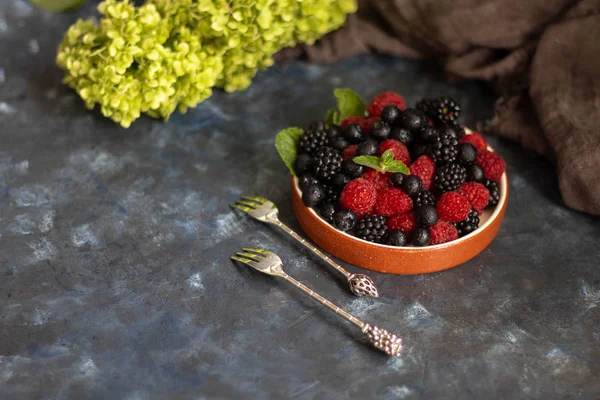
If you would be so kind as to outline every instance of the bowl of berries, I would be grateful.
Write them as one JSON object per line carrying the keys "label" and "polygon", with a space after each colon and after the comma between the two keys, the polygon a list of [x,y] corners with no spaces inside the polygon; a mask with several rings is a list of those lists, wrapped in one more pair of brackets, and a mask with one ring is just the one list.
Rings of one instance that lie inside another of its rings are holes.
{"label": "bowl of berries", "polygon": [[407,108],[402,97],[392,91],[376,95],[366,107],[357,95],[346,89],[337,89],[338,110],[328,111],[325,122],[313,122],[306,130],[292,128],[279,132],[275,145],[292,174],[292,199],[294,212],[303,230],[319,246],[338,258],[360,267],[385,273],[412,274],[435,272],[459,265],[476,256],[490,244],[500,228],[506,207],[508,191],[505,162],[487,143],[484,136],[459,124],[460,106],[449,97],[420,100],[413,108]]}

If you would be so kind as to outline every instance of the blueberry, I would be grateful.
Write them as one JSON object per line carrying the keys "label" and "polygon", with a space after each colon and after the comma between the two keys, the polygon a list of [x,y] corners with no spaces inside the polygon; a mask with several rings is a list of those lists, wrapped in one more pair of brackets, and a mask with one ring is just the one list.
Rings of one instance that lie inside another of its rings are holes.
{"label": "blueberry", "polygon": [[343,136],[339,136],[329,140],[330,146],[339,151],[342,151],[350,145],[350,144]]}
{"label": "blueberry", "polygon": [[399,126],[395,126],[391,128],[390,137],[389,135],[390,139],[396,140],[406,145],[410,145],[413,141],[413,135],[411,132],[404,128]]}
{"label": "blueberry", "polygon": [[379,148],[379,143],[375,140],[372,139],[368,139],[358,145],[357,147],[357,151],[356,152],[357,156],[366,155],[377,155]]}
{"label": "blueberry", "polygon": [[438,215],[436,210],[433,205],[423,205],[425,206],[418,207],[415,211],[415,218],[416,224],[420,226],[427,227],[432,226],[436,224],[438,220]]}
{"label": "blueberry", "polygon": [[401,188],[405,175],[401,173],[394,173],[390,179],[390,182],[392,186],[397,188]]}
{"label": "blueberry", "polygon": [[476,164],[466,166],[467,176],[466,180],[468,181],[472,181],[481,183],[483,182],[485,178],[484,171],[480,166]]}
{"label": "blueberry", "polygon": [[315,177],[313,175],[307,174],[302,176],[299,179],[299,186],[302,191],[306,191],[307,187],[312,184],[318,184],[319,180]]}
{"label": "blueberry", "polygon": [[477,149],[472,144],[468,143],[459,144],[458,149],[457,162],[464,164],[472,164],[475,162],[477,155]]}
{"label": "blueberry", "polygon": [[297,174],[299,175],[303,175],[309,170],[310,166],[311,157],[310,155],[305,153],[300,153],[302,154],[299,154],[295,162],[295,169]]}
{"label": "blueberry", "polygon": [[326,194],[323,188],[320,184],[311,184],[307,186],[306,190],[303,191],[302,198],[303,203],[308,207],[313,207],[317,205],[326,198]]}
{"label": "blueberry", "polygon": [[415,160],[419,157],[425,154],[429,151],[429,146],[424,144],[419,144],[415,143],[410,147],[410,151],[411,159]]}
{"label": "blueberry", "polygon": [[430,240],[430,234],[428,228],[422,227],[418,227],[413,230],[411,237],[411,243],[416,246],[423,247],[421,246],[426,246],[429,244]]}
{"label": "blueberry", "polygon": [[407,242],[408,239],[406,235],[403,231],[399,230],[395,230],[388,233],[388,237],[387,242],[388,245],[397,246],[405,246]]}
{"label": "blueberry", "polygon": [[345,174],[352,179],[360,177],[364,172],[364,166],[357,164],[350,158],[345,160],[342,163],[342,170],[344,174]]}
{"label": "blueberry", "polygon": [[412,198],[419,194],[423,189],[423,184],[421,180],[418,176],[414,175],[409,175],[404,177],[401,185],[402,190]]}
{"label": "blueberry", "polygon": [[308,129],[312,131],[321,131],[325,129],[326,127],[325,123],[321,121],[316,121],[311,123],[310,122]]}
{"label": "blueberry", "polygon": [[428,126],[416,133],[417,140],[422,143],[430,143],[434,141],[438,134],[436,130],[432,127]]}
{"label": "blueberry", "polygon": [[342,132],[340,128],[337,126],[330,126],[326,131],[327,139],[328,137],[330,144],[332,141],[332,140],[340,136],[341,136]]}
{"label": "blueberry", "polygon": [[333,216],[334,214],[337,210],[337,206],[333,203],[329,202],[325,202],[325,203],[320,204],[318,209],[321,216],[324,220],[330,223],[333,221]]}
{"label": "blueberry", "polygon": [[410,108],[405,109],[400,116],[400,125],[412,132],[417,132],[427,127],[428,125],[428,120],[424,113],[418,110]]}
{"label": "blueberry", "polygon": [[398,120],[402,112],[399,108],[393,105],[386,105],[382,110],[380,115],[381,119],[390,125],[391,125],[395,124]]}
{"label": "blueberry", "polygon": [[390,127],[386,122],[382,121],[375,121],[371,126],[370,132],[370,136],[377,140],[382,141],[386,139],[390,136],[391,129]]}
{"label": "blueberry", "polygon": [[356,144],[360,143],[363,139],[364,135],[360,125],[355,123],[351,123],[346,125],[343,131],[343,134],[346,140],[352,143]]}
{"label": "blueberry", "polygon": [[330,183],[333,188],[339,191],[341,191],[345,186],[345,185],[349,183],[351,179],[350,177],[342,173],[337,173],[332,176]]}
{"label": "blueberry", "polygon": [[352,211],[346,210],[339,210],[333,214],[333,225],[339,230],[344,231],[348,231],[354,228],[356,221],[356,215]]}

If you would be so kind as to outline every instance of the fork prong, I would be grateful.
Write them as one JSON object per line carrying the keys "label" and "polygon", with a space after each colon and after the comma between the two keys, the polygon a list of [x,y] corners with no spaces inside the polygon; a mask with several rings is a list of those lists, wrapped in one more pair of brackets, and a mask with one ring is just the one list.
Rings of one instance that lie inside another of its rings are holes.
{"label": "fork prong", "polygon": [[270,253],[268,250],[266,250],[258,248],[243,248],[242,250],[247,252],[251,252],[258,253],[262,255],[266,255]]}
{"label": "fork prong", "polygon": [[230,207],[233,207],[238,209],[247,213],[254,211],[254,208],[251,208],[247,206],[238,204],[231,204]]}
{"label": "fork prong", "polygon": [[267,202],[268,200],[264,198],[256,196],[249,196],[245,195],[241,197],[241,199],[246,200],[254,201],[262,205],[263,204]]}
{"label": "fork prong", "polygon": [[246,252],[236,252],[236,255],[242,257],[250,258],[255,260],[259,260],[263,258],[262,256],[257,254]]}
{"label": "fork prong", "polygon": [[244,257],[232,256],[231,259],[245,264],[252,265],[253,261]]}
{"label": "fork prong", "polygon": [[242,205],[255,209],[261,205],[253,202],[245,201],[244,201],[240,199],[236,201],[236,204]]}

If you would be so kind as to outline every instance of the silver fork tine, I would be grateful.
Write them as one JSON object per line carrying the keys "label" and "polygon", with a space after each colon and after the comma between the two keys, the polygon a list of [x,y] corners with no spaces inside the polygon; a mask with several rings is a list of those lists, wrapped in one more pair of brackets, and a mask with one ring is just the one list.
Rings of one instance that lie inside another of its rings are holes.
{"label": "silver fork tine", "polygon": [[267,250],[266,250],[258,248],[242,248],[243,251],[254,252],[259,254],[260,255],[266,255],[270,253],[272,253]]}
{"label": "silver fork tine", "polygon": [[233,256],[232,255],[231,259],[238,261],[245,264],[252,265],[253,261],[243,257]]}
{"label": "silver fork tine", "polygon": [[242,257],[252,258],[253,259],[258,260],[262,259],[262,257],[256,254],[247,252],[236,252],[236,255]]}
{"label": "silver fork tine", "polygon": [[242,200],[243,199],[238,199],[235,204],[237,204],[249,207],[253,209],[253,210],[257,208],[259,205],[256,203],[251,202]]}
{"label": "silver fork tine", "polygon": [[245,199],[249,199],[257,202],[261,204],[264,204],[270,200],[260,197],[256,196],[250,196],[244,195],[240,198]]}

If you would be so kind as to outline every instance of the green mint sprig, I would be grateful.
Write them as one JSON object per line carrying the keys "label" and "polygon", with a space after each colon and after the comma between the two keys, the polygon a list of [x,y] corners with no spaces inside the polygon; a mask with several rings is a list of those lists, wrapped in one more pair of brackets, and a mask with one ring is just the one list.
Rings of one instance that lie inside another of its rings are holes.
{"label": "green mint sprig", "polygon": [[325,116],[325,121],[329,126],[338,125],[345,119],[352,116],[364,116],[366,108],[365,104],[358,94],[347,88],[339,88],[334,90],[334,96],[336,97],[337,105],[337,109],[330,109]]}
{"label": "green mint sprig", "polygon": [[383,153],[381,157],[373,156],[358,156],[353,158],[353,161],[357,164],[369,167],[381,172],[400,173],[405,175],[409,175],[410,171],[408,167],[402,162],[398,160],[394,160],[394,156],[393,151],[390,149]]}
{"label": "green mint sprig", "polygon": [[276,136],[275,141],[275,146],[281,158],[293,176],[297,176],[294,166],[297,156],[297,151],[298,143],[304,131],[300,128],[295,127],[291,127],[280,131]]}

